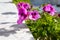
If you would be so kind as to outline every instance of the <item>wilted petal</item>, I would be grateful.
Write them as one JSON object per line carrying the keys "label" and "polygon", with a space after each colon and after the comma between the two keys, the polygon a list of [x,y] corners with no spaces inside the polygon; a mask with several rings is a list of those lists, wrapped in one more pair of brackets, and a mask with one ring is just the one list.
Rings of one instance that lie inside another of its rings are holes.
{"label": "wilted petal", "polygon": [[60,14],[58,14],[58,17],[60,17]]}

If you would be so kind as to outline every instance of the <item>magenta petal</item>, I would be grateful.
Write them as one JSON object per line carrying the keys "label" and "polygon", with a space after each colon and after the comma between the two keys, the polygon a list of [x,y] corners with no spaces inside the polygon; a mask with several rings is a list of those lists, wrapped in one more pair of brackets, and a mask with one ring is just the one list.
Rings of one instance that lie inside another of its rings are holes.
{"label": "magenta petal", "polygon": [[47,12],[51,15],[53,16],[54,15],[56,11],[54,7],[50,4],[47,4],[47,5],[43,7],[43,11]]}
{"label": "magenta petal", "polygon": [[54,12],[50,12],[50,15],[53,16],[56,14]]}
{"label": "magenta petal", "polygon": [[20,7],[24,5],[26,3],[23,2],[21,2],[17,4],[17,7]]}
{"label": "magenta petal", "polygon": [[30,7],[29,3],[27,3],[21,2],[17,4],[17,8],[19,9],[20,7],[24,7],[25,9],[29,9]]}
{"label": "magenta petal", "polygon": [[25,8],[21,7],[18,12],[18,18],[19,16],[17,23],[20,24],[27,18],[27,10]]}
{"label": "magenta petal", "polygon": [[22,22],[22,20],[18,20],[17,23],[17,24],[21,24]]}
{"label": "magenta petal", "polygon": [[43,7],[44,12],[45,11],[50,11],[50,9],[51,5],[49,4]]}
{"label": "magenta petal", "polygon": [[29,9],[30,7],[29,3],[27,3],[23,5],[25,7],[23,8]]}
{"label": "magenta petal", "polygon": [[17,24],[21,24],[23,22],[24,18],[23,17],[19,17],[18,21],[17,19]]}
{"label": "magenta petal", "polygon": [[26,14],[27,14],[27,10],[23,7],[21,7],[18,11],[19,14],[17,15],[21,15],[21,13]]}
{"label": "magenta petal", "polygon": [[29,15],[29,19],[32,20],[36,20],[40,18],[39,12],[35,10],[34,11],[30,11]]}

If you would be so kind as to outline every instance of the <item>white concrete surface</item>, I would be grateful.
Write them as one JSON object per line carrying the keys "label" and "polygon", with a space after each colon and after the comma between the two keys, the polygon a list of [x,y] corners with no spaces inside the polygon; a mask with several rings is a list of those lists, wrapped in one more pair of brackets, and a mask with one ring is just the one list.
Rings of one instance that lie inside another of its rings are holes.
{"label": "white concrete surface", "polygon": [[[33,37],[28,28],[25,28],[27,27],[23,24],[21,25],[17,25],[15,19],[16,21],[16,18],[12,16],[12,15],[8,16],[7,15],[8,18],[5,17],[7,16],[3,17],[4,16],[1,17],[0,15],[0,40],[33,40]],[[11,18],[10,19],[11,16],[13,17]]]}
{"label": "white concrete surface", "polygon": [[0,3],[0,40],[34,40],[32,35],[29,30],[26,26],[25,24],[18,25],[16,22],[18,18],[17,17],[17,12],[18,14],[16,6],[12,3]]}
{"label": "white concrete surface", "polygon": [[16,22],[17,20],[17,14],[18,12],[16,7],[15,4],[11,3],[0,3],[0,22]]}
{"label": "white concrete surface", "polygon": [[7,12],[16,12],[17,14],[17,9],[15,5],[16,4],[10,3],[0,3],[0,13]]}
{"label": "white concrete surface", "polygon": [[12,0],[0,0],[0,2],[12,2]]}

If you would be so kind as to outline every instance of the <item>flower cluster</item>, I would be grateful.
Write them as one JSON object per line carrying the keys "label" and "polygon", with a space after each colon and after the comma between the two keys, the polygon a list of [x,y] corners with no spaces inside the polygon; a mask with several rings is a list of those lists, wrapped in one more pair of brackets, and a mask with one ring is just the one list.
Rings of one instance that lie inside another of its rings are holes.
{"label": "flower cluster", "polygon": [[[31,9],[31,5],[28,3],[20,2],[22,3],[18,3],[17,5],[18,11],[18,15],[19,19],[18,19],[17,23],[20,24],[25,20],[30,19],[30,20],[34,20],[34,21],[42,17],[40,16],[39,11],[35,10],[29,10],[29,11],[26,9]],[[52,17],[54,15],[56,11],[55,10],[51,4],[48,4],[44,6],[43,9],[44,12],[48,12]]]}
{"label": "flower cluster", "polygon": [[28,3],[22,2],[17,4],[18,10],[20,7],[24,7],[25,9],[29,9],[30,8],[30,4]]}
{"label": "flower cluster", "polygon": [[49,13],[49,14],[53,16],[55,13],[56,12],[54,8],[51,4],[48,4],[44,6],[43,9],[44,11]]}
{"label": "flower cluster", "polygon": [[39,12],[36,10],[32,10],[30,11],[26,10],[31,8],[32,7],[28,4],[30,3],[26,3],[22,2],[17,4],[18,11],[18,15],[19,19],[18,19],[17,23],[20,24],[25,20],[29,19],[34,20],[38,20],[36,19],[40,18]]}

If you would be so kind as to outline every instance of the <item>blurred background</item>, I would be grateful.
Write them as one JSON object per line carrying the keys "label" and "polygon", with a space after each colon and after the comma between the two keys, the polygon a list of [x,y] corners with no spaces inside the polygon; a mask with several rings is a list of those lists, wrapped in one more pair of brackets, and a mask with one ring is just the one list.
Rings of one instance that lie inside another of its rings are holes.
{"label": "blurred background", "polygon": [[32,4],[38,6],[45,3],[49,3],[55,5],[60,5],[60,0],[13,0],[13,1],[16,5],[17,3],[22,1],[23,2],[27,2]]}
{"label": "blurred background", "polygon": [[42,4],[48,4],[48,3],[52,4],[57,11],[58,12],[60,13],[60,0],[14,0],[12,1],[15,5],[16,4],[19,2],[27,2],[34,6],[34,7],[39,6],[40,8]]}

